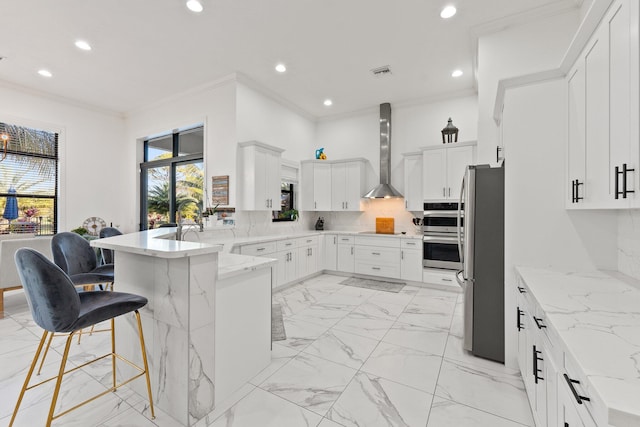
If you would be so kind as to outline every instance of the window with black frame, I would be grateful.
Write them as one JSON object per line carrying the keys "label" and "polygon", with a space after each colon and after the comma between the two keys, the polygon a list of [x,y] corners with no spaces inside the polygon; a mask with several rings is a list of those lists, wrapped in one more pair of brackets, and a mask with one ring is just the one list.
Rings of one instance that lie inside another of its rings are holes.
{"label": "window with black frame", "polygon": [[295,209],[295,198],[294,183],[285,181],[281,183],[280,211],[273,211],[273,222],[290,221],[296,221],[299,212]]}
{"label": "window with black frame", "polygon": [[30,234],[49,235],[57,233],[58,164],[58,133],[0,122],[0,138],[2,142],[0,160],[0,234],[16,234],[23,233]]}
{"label": "window with black frame", "polygon": [[141,165],[141,208],[140,229],[144,230],[158,227],[163,224],[172,224],[178,221],[178,213],[182,222],[191,222],[195,223],[201,220],[204,196],[204,176],[203,159],[204,131],[203,126],[199,126],[144,140],[144,161]]}

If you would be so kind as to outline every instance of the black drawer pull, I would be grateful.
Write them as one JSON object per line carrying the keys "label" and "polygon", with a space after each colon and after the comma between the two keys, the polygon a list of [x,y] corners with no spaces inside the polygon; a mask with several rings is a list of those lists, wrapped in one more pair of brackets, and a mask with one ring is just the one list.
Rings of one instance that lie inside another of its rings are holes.
{"label": "black drawer pull", "polygon": [[522,287],[517,287],[518,290],[520,294],[526,293],[526,289]]}
{"label": "black drawer pull", "polygon": [[544,380],[544,378],[539,376],[538,377],[538,373],[542,372],[542,370],[538,368],[538,363],[539,361],[543,361],[543,359],[538,357],[538,354],[541,354],[541,351],[538,351],[536,346],[534,344],[533,349],[533,373],[535,382],[537,385],[539,380]]}
{"label": "black drawer pull", "polygon": [[523,329],[524,329],[522,324],[520,320],[523,313],[523,312],[518,306],[517,308],[517,330],[519,331]]}
{"label": "black drawer pull", "polygon": [[572,393],[578,404],[582,404],[584,400],[585,401],[590,401],[590,398],[584,396],[580,396],[577,392],[573,384],[580,384],[580,381],[571,379],[567,374],[563,374],[564,377]]}
{"label": "black drawer pull", "polygon": [[536,324],[539,329],[542,329],[547,327],[546,325],[542,324],[543,319],[542,318],[538,318],[534,316],[533,317],[533,318]]}

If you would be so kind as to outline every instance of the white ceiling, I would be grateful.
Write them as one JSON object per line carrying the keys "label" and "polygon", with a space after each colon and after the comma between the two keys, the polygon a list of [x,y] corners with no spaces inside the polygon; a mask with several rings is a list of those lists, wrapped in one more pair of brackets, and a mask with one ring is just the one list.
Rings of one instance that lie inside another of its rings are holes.
{"label": "white ceiling", "polygon": [[[321,118],[370,108],[383,102],[404,103],[468,92],[474,89],[474,69],[475,42],[477,34],[577,6],[579,0],[203,0],[205,11],[197,15],[185,9],[184,0],[0,0],[0,57],[0,81],[122,113],[126,113],[170,96],[224,77],[232,73],[238,73],[312,117]],[[445,4],[455,4],[459,14],[448,20],[442,20],[438,14]],[[393,73],[391,77],[373,78],[370,69],[389,64]],[[85,39],[94,47],[91,52],[80,51],[73,45],[76,39]],[[41,67],[50,70],[54,77],[46,79],[36,74]],[[289,67],[285,74],[275,72],[274,67],[280,61]],[[454,68],[461,68],[465,74],[456,80],[449,76]],[[325,98],[331,98],[335,105],[326,108],[322,103]]]}

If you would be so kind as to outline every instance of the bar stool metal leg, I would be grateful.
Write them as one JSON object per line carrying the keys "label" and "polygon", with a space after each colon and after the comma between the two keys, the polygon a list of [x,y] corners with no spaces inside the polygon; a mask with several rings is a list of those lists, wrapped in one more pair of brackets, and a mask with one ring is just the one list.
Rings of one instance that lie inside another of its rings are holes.
{"label": "bar stool metal leg", "polygon": [[9,424],[9,427],[13,425],[18,411],[34,370],[39,357],[45,342],[49,333],[48,331],[44,331],[38,347],[35,354],[29,370],[20,393]]}
{"label": "bar stool metal leg", "polygon": [[[66,342],[65,347],[62,358],[52,400],[47,420],[46,427],[50,427],[51,423],[54,418],[54,412],[58,397],[63,377],[65,372],[65,368],[70,347],[75,331],[68,335]],[[61,416],[70,411],[76,408],[74,407],[69,410],[62,413],[55,417]]]}
{"label": "bar stool metal leg", "polygon": [[151,413],[151,419],[155,419],[155,415],[152,395],[148,364],[146,352],[146,347],[144,339],[141,318],[138,310],[135,310],[135,316],[136,316],[139,333],[139,337],[142,355],[146,381]]}

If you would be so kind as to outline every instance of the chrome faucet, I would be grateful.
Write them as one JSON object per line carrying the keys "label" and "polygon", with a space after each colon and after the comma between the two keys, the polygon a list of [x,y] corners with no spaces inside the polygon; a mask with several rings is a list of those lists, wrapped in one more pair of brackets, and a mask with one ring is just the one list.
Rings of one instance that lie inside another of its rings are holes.
{"label": "chrome faucet", "polygon": [[176,234],[176,240],[184,240],[184,237],[189,230],[192,230],[192,227],[186,227],[186,231],[183,231],[184,225],[181,220],[180,214],[180,210],[186,205],[192,203],[196,205],[197,213],[196,225],[198,225],[199,231],[202,232],[204,231],[204,226],[202,218],[202,211],[197,201],[193,199],[188,199],[188,200],[181,202],[178,206],[176,214],[177,229]]}

